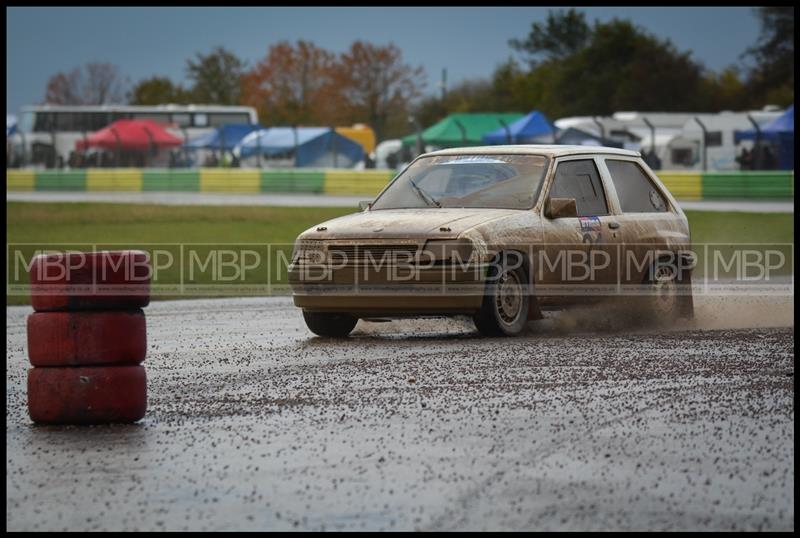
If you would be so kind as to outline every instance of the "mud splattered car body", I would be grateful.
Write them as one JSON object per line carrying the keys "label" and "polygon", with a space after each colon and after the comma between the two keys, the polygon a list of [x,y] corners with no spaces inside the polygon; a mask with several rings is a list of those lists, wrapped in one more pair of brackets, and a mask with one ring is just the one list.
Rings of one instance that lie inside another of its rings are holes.
{"label": "mud splattered car body", "polygon": [[[358,318],[399,317],[464,314],[473,316],[479,329],[486,334],[515,334],[543,308],[597,300],[622,293],[660,295],[663,316],[691,311],[691,298],[677,292],[689,281],[692,259],[686,253],[691,246],[687,219],[673,197],[636,152],[602,147],[525,145],[449,149],[422,155],[392,181],[364,211],[315,225],[297,238],[289,272],[295,306],[302,307],[311,331],[332,336],[350,333]],[[671,264],[666,276],[656,266]]]}

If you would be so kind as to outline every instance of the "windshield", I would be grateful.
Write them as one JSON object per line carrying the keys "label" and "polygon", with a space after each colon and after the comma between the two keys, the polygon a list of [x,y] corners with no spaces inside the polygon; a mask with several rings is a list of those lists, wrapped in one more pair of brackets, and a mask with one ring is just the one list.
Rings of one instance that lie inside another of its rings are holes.
{"label": "windshield", "polygon": [[373,210],[436,207],[466,208],[532,209],[549,160],[541,155],[521,155],[459,155],[422,157],[409,166],[372,205]]}

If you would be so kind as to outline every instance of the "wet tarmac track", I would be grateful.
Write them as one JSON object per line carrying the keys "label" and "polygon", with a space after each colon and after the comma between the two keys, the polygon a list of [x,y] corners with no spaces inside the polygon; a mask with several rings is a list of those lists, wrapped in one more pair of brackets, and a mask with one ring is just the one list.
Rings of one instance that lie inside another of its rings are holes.
{"label": "wet tarmac track", "polygon": [[139,424],[86,427],[34,426],[27,415],[25,321],[29,307],[7,307],[7,530],[249,530],[253,529],[590,530],[794,530],[794,384],[793,297],[737,303],[698,297],[696,322],[671,329],[610,327],[592,310],[535,321],[527,335],[514,339],[484,339],[464,320],[415,320],[360,324],[346,342],[313,337],[289,299],[237,299],[161,302],[147,307],[149,412]]}

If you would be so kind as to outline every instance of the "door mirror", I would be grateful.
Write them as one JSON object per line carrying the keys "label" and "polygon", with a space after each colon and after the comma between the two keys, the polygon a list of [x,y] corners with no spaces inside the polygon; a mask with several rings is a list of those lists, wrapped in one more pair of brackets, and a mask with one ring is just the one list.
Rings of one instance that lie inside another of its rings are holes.
{"label": "door mirror", "polygon": [[545,208],[545,217],[552,219],[573,217],[577,217],[577,211],[576,200],[573,198],[549,198],[546,203]]}
{"label": "door mirror", "polygon": [[358,206],[360,211],[362,211],[362,212],[371,207],[372,201],[370,200],[363,200],[358,202]]}

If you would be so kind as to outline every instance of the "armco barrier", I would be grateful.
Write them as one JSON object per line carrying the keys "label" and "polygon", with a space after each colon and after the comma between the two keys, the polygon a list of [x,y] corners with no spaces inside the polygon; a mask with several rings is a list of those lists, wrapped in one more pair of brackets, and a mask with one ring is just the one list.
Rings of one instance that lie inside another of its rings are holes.
{"label": "armco barrier", "polygon": [[[287,169],[256,170],[250,169],[202,168],[198,169],[101,169],[75,170],[7,170],[7,191],[28,191],[32,190],[51,191],[192,191],[254,193],[260,192],[311,193],[374,197],[397,173],[391,170]],[[734,172],[717,172],[659,171],[658,175],[678,200],[717,199],[791,199],[794,195],[794,171]]]}

